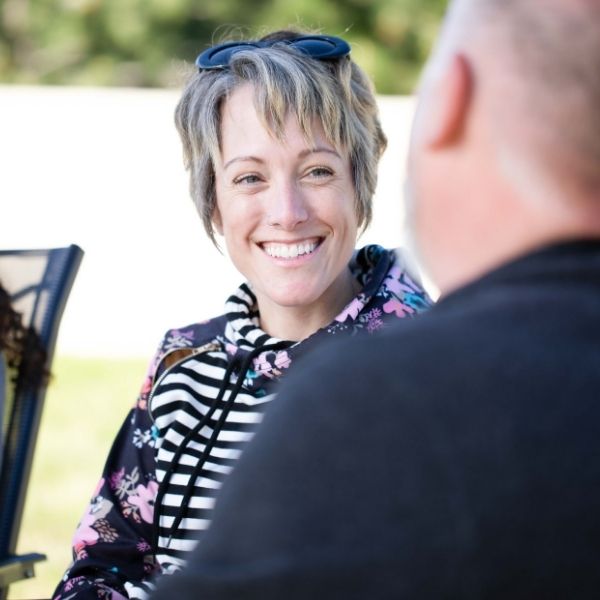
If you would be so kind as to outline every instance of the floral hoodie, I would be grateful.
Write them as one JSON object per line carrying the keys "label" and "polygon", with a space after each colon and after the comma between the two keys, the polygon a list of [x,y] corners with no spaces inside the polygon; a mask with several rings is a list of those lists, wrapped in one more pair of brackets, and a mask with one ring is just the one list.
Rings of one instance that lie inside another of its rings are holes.
{"label": "floral hoodie", "polygon": [[[258,415],[275,396],[274,390],[280,379],[299,357],[331,336],[372,334],[404,317],[413,316],[429,307],[431,303],[426,293],[408,272],[399,253],[372,244],[356,252],[349,266],[362,290],[331,323],[297,344],[273,339],[260,329],[254,293],[248,284],[243,284],[228,300],[225,314],[214,319],[167,332],[151,364],[135,406],[131,410],[115,439],[98,485],[73,537],[73,562],[54,594],[54,600],[96,598],[144,598],[152,588],[152,579],[162,573],[170,573],[184,563],[187,552],[193,549],[210,519],[186,519],[193,511],[194,501],[175,494],[170,488],[194,453],[185,454],[187,446],[199,445],[200,429],[216,409],[220,408],[222,431],[215,426],[214,441],[201,446],[204,451],[192,475],[187,474],[186,493],[199,501],[198,495],[204,495],[205,514],[209,517],[215,495],[231,467],[220,464],[220,476],[203,471],[206,460],[217,462],[219,435],[228,435],[227,440],[235,440],[235,427],[228,431],[230,415],[224,408],[229,399],[229,410],[251,405],[242,434],[244,443],[229,443],[227,457],[238,456],[260,421]],[[218,367],[224,370],[222,389],[209,393],[210,401],[200,397],[202,406],[198,413],[198,385],[189,392],[183,382],[190,372],[209,390],[205,373],[214,373]],[[193,483],[201,475],[204,481],[215,481],[210,493]],[[176,509],[170,508],[165,496],[176,497]],[[241,373],[234,363],[247,359]]]}

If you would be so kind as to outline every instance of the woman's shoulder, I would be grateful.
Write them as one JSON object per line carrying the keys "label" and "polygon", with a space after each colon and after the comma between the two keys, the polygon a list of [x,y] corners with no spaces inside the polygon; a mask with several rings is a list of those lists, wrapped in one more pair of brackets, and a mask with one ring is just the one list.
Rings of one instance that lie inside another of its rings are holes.
{"label": "woman's shoulder", "polygon": [[225,315],[221,315],[210,319],[167,330],[162,341],[160,350],[164,353],[183,348],[196,348],[211,343],[223,335],[226,327],[227,319]]}
{"label": "woman's shoulder", "polygon": [[219,338],[223,336],[227,320],[225,314],[203,321],[194,323],[181,327],[172,328],[166,331],[150,364],[142,390],[142,395],[147,395],[160,374],[175,362],[179,362],[187,356],[212,349],[220,344]]}

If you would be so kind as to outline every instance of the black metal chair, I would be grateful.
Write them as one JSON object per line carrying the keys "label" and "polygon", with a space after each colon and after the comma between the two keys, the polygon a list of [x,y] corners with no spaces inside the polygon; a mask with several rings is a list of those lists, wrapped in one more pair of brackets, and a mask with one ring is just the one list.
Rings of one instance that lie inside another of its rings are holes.
{"label": "black metal chair", "polygon": [[[0,600],[5,600],[10,583],[34,576],[34,563],[46,559],[43,554],[33,553],[19,556],[15,554],[32,462],[46,390],[45,383],[37,388],[15,386],[8,398],[3,398],[0,407],[6,419],[4,439],[0,439],[1,454],[0,459]],[[24,324],[34,328],[47,353],[46,366],[50,371],[57,334],[63,311],[84,252],[76,244],[68,247],[36,250],[0,250],[0,280],[4,288],[10,293],[14,308],[22,314]],[[6,388],[3,384],[0,393],[4,397]]]}

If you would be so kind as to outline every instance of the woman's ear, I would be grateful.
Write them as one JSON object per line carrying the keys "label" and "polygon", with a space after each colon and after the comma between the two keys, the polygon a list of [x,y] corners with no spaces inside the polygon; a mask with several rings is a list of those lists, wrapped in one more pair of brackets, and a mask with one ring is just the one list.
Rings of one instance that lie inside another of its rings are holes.
{"label": "woman's ear", "polygon": [[425,125],[426,129],[426,142],[430,147],[439,148],[454,143],[463,133],[466,123],[473,90],[473,79],[470,65],[465,55],[457,54],[451,58],[439,77],[432,101],[433,106],[428,117],[429,122]]}
{"label": "woman's ear", "polygon": [[223,228],[221,216],[217,205],[215,204],[212,215],[212,220],[213,226],[219,235],[223,236]]}

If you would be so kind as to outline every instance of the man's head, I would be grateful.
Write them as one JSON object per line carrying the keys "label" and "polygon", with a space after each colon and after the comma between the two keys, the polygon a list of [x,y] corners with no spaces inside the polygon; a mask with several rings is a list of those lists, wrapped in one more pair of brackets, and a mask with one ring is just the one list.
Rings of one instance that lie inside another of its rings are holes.
{"label": "man's head", "polygon": [[417,241],[417,251],[430,275],[445,293],[521,253],[552,241],[576,237],[600,237],[600,11],[599,0],[453,0],[440,39],[423,76],[418,110],[414,125],[409,162],[409,216]]}

